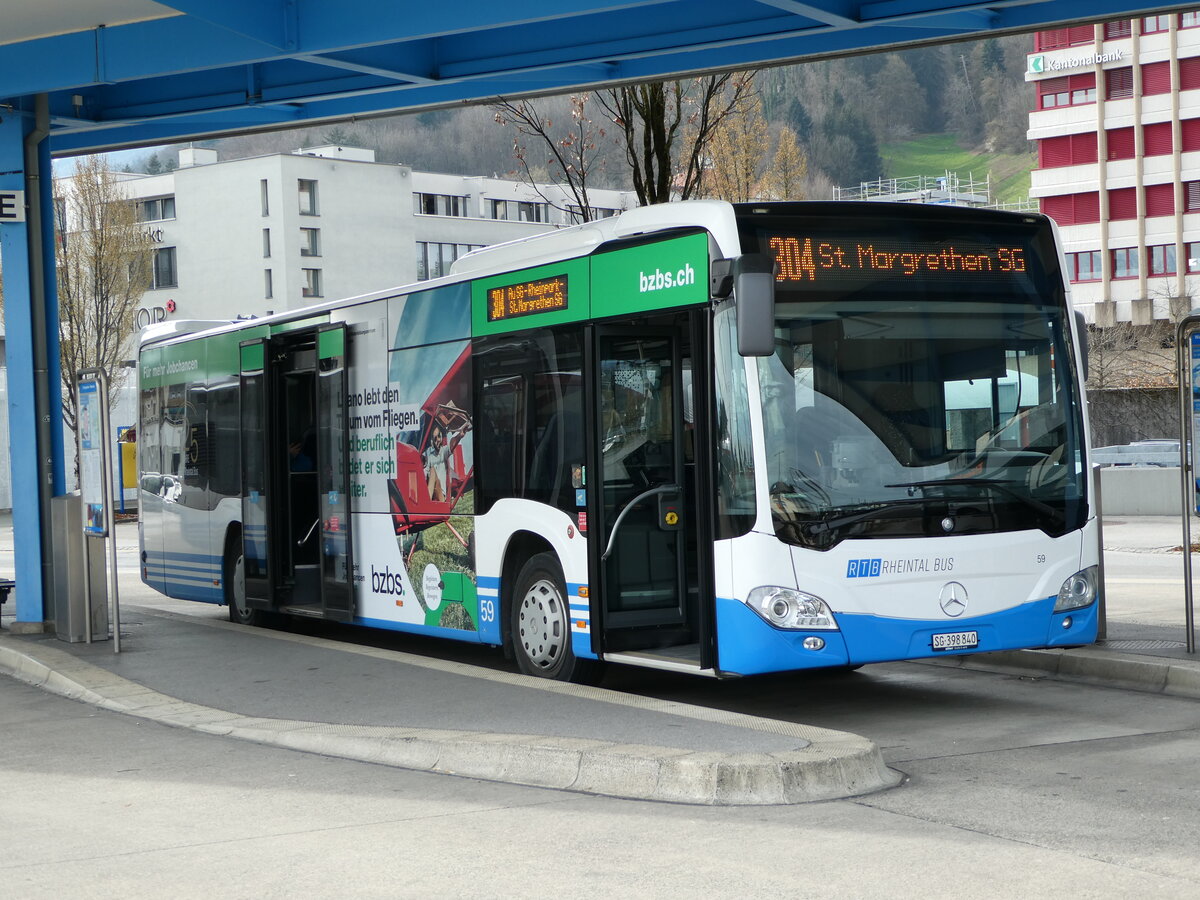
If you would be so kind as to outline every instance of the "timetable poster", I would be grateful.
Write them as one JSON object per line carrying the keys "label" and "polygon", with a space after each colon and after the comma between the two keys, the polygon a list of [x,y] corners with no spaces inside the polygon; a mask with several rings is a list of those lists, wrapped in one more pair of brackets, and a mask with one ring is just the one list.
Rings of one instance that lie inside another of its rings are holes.
{"label": "timetable poster", "polygon": [[83,509],[83,529],[85,534],[102,537],[107,535],[103,483],[103,441],[101,421],[99,382],[94,380],[84,380],[79,383],[78,428],[80,455],[80,486]]}

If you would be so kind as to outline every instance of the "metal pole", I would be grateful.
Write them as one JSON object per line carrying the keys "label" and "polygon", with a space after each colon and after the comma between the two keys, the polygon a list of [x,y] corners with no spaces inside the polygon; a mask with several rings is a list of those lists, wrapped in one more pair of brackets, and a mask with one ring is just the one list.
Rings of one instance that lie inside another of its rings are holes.
{"label": "metal pole", "polygon": [[1190,522],[1191,512],[1191,500],[1194,478],[1190,448],[1193,436],[1191,425],[1194,404],[1193,395],[1191,356],[1191,342],[1192,326],[1200,321],[1200,317],[1190,315],[1181,321],[1177,330],[1177,366],[1180,403],[1180,458],[1185,612],[1186,646],[1187,653],[1196,653],[1195,643]]}
{"label": "metal pole", "polygon": [[111,438],[110,413],[108,401],[108,381],[106,373],[102,370],[97,373],[100,385],[101,439],[102,452],[103,492],[109,554],[108,579],[113,625],[113,645],[114,653],[120,653],[120,622],[117,577],[117,563],[115,521],[115,509],[112,496],[112,484],[113,468],[111,464]]}
{"label": "metal pole", "polygon": [[1097,540],[1099,545],[1098,560],[1098,621],[1097,642],[1107,641],[1107,619],[1105,577],[1103,532],[1103,508],[1101,482],[1101,466],[1093,466],[1093,474],[1094,496],[1096,507]]}

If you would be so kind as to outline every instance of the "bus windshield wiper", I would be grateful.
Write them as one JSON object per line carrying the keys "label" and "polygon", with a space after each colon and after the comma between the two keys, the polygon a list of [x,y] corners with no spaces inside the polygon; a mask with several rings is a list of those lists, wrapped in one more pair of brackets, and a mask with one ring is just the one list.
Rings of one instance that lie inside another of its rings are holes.
{"label": "bus windshield wiper", "polygon": [[924,498],[902,498],[888,501],[836,517],[808,523],[801,528],[810,537],[815,537],[858,522],[877,517],[891,515],[901,511],[907,512],[909,506],[923,506],[926,502]]}
{"label": "bus windshield wiper", "polygon": [[957,478],[951,477],[883,485],[888,488],[958,487],[980,486],[993,489],[1042,514],[1056,518],[1060,518],[1062,514],[1052,506],[1020,492],[1011,487],[1012,482],[1006,479],[973,477],[967,478]]}

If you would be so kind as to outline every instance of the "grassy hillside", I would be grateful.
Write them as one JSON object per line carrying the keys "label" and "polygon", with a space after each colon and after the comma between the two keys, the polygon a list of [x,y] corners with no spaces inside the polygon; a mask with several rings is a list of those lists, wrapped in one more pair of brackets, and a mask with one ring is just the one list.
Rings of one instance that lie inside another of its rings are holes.
{"label": "grassy hillside", "polygon": [[938,176],[947,171],[955,172],[965,181],[969,175],[982,182],[991,173],[994,200],[1002,203],[1027,199],[1030,182],[1030,173],[1035,161],[1032,153],[1019,155],[984,152],[962,148],[954,134],[930,134],[882,145],[880,151],[887,178],[919,175]]}

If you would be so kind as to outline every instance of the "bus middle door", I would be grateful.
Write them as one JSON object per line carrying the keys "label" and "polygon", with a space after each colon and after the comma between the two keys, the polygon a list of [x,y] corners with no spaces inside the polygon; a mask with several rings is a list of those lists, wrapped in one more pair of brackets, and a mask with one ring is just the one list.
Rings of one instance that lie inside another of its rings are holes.
{"label": "bus middle door", "polygon": [[246,601],[248,607],[346,621],[353,619],[352,545],[349,510],[350,497],[345,325],[335,323],[310,331],[245,342],[241,346],[241,408],[243,543]]}

